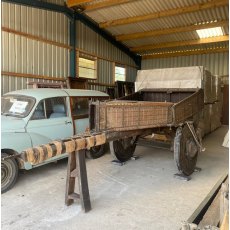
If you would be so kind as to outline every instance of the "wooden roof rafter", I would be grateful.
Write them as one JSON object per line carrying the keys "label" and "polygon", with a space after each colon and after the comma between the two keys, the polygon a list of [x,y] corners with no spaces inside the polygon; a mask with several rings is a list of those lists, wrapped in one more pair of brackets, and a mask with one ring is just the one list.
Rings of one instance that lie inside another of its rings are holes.
{"label": "wooden roof rafter", "polygon": [[136,47],[130,48],[131,51],[135,52],[139,52],[153,50],[163,48],[168,48],[186,46],[199,45],[206,44],[222,42],[229,41],[229,35],[225,35],[221,36],[214,37],[199,39],[195,40],[181,41],[171,42],[161,43],[157,43],[152,45],[148,45]]}
{"label": "wooden roof rafter", "polygon": [[[122,4],[130,2],[133,2],[134,0],[107,0],[100,2],[96,2],[93,4],[89,4],[84,6],[84,12],[93,11],[91,10],[96,10],[109,7]],[[136,0],[134,1],[138,1]]]}
{"label": "wooden roof rafter", "polygon": [[163,58],[173,57],[184,56],[195,55],[202,54],[219,53],[229,52],[229,48],[224,47],[224,48],[200,49],[191,50],[185,51],[177,51],[165,53],[159,53],[144,55],[143,54],[142,59],[146,59]]}
{"label": "wooden roof rafter", "polygon": [[193,25],[184,26],[180,27],[168,28],[157,30],[150,31],[144,32],[133,33],[131,34],[117,35],[116,38],[117,41],[134,40],[149,37],[158,36],[176,33],[187,32],[201,29],[205,29],[209,28],[227,26],[228,24],[228,20],[225,20],[221,21],[216,21],[216,22]]}
{"label": "wooden roof rafter", "polygon": [[68,7],[75,7],[80,6],[86,3],[90,3],[96,0],[67,0],[66,3]]}
{"label": "wooden roof rafter", "polygon": [[128,18],[124,18],[115,20],[108,21],[100,23],[99,22],[99,26],[102,28],[105,28],[114,26],[118,26],[128,24],[135,23],[148,20],[157,19],[159,18],[173,16],[181,14],[190,13],[202,10],[218,7],[228,5],[228,0],[212,0],[206,3],[195,4],[190,6],[172,9],[164,11],[159,12],[155,12],[150,14],[138,16]]}

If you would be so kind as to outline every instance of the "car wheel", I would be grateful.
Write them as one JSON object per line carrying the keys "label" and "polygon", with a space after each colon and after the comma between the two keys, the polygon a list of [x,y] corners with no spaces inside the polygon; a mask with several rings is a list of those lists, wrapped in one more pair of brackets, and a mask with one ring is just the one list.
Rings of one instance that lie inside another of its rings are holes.
{"label": "car wheel", "polygon": [[105,151],[105,144],[99,146],[95,146],[90,149],[91,150],[86,151],[86,154],[87,158],[92,159],[96,159],[104,155]]}
{"label": "car wheel", "polygon": [[[18,173],[19,169],[18,170],[18,165],[15,159],[11,158],[13,159],[9,159],[3,160],[1,162],[1,193],[5,193],[6,192],[12,188],[16,182],[18,177]],[[9,155],[5,153],[1,153],[1,157],[3,158],[9,156]]]}
{"label": "car wheel", "polygon": [[[136,137],[130,137],[130,138],[115,140],[117,141],[112,141],[108,144],[110,144],[110,151],[113,157],[117,160],[123,162],[127,161],[132,157],[134,153],[136,148]],[[133,141],[134,139],[135,141]]]}

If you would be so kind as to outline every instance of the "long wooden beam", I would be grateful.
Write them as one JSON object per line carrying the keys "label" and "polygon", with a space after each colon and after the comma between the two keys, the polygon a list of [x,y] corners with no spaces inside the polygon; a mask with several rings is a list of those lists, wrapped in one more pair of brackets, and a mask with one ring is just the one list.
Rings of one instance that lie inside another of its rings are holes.
{"label": "long wooden beam", "polygon": [[1,74],[3,77],[4,75],[7,76],[20,77],[25,78],[29,78],[42,79],[46,80],[61,81],[66,81],[66,78],[62,77],[53,77],[41,75],[32,74],[22,73],[18,73],[12,72],[2,71]]}
{"label": "long wooden beam", "polygon": [[179,8],[167,10],[166,11],[156,12],[150,14],[138,16],[133,17],[114,20],[109,21],[100,23],[99,25],[101,28],[105,28],[113,26],[123,25],[127,24],[140,22],[143,21],[155,19],[159,18],[172,16],[180,14],[189,13],[193,12],[207,9],[217,7],[228,5],[228,0],[212,0],[212,1],[205,3],[195,4],[190,6]]}
{"label": "long wooden beam", "polygon": [[184,41],[180,41],[164,43],[160,43],[152,45],[141,46],[132,48],[130,50],[134,52],[137,52],[151,50],[163,48],[176,47],[185,46],[198,45],[202,44],[215,43],[220,42],[229,41],[229,35],[223,35],[225,36],[220,36],[207,38],[195,40]]}
{"label": "long wooden beam", "polygon": [[164,35],[169,34],[184,32],[192,31],[201,29],[205,29],[210,28],[224,26],[228,25],[228,20],[224,20],[222,21],[204,24],[192,25],[180,27],[169,28],[151,31],[135,33],[131,34],[127,34],[115,36],[118,41],[133,40],[148,37]]}
{"label": "long wooden beam", "polygon": [[218,53],[229,52],[229,48],[216,48],[214,49],[206,49],[198,50],[184,51],[180,52],[164,53],[154,54],[148,55],[144,55],[143,54],[142,59],[147,59],[162,58],[175,57],[182,56],[186,56],[199,54],[203,54]]}
{"label": "long wooden beam", "polygon": [[67,2],[66,2],[68,7],[72,7],[80,5],[87,3],[93,2],[95,0],[67,0]]}
{"label": "long wooden beam", "polygon": [[19,31],[9,28],[5,27],[1,27],[2,31],[14,34],[28,38],[34,40],[39,41],[52,45],[72,50],[74,48],[70,46],[63,43],[58,42],[51,40],[38,36],[34,35]]}
{"label": "long wooden beam", "polygon": [[86,12],[94,10],[96,10],[108,7],[114,6],[120,4],[129,3],[127,2],[132,2],[135,0],[106,0],[108,1],[97,2],[94,4],[92,4],[84,6],[84,11]]}

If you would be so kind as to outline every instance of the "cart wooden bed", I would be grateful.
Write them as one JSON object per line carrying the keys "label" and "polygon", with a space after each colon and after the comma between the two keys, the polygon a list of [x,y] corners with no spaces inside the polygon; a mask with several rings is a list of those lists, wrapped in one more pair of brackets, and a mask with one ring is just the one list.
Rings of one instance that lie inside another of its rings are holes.
{"label": "cart wooden bed", "polygon": [[[90,129],[96,132],[105,132],[109,134],[113,133],[115,140],[110,141],[110,149],[112,154],[120,161],[126,161],[131,158],[135,150],[136,145],[138,138],[148,135],[146,133],[166,135],[172,143],[174,150],[175,161],[180,172],[188,176],[193,173],[196,163],[197,157],[201,147],[201,140],[199,126],[199,122],[202,115],[202,110],[204,106],[204,98],[202,89],[150,89],[143,90],[117,100],[98,102],[92,102],[90,106]],[[124,138],[124,132],[126,132],[126,138]],[[117,138],[121,135],[123,138]],[[138,134],[134,135],[137,130]]]}

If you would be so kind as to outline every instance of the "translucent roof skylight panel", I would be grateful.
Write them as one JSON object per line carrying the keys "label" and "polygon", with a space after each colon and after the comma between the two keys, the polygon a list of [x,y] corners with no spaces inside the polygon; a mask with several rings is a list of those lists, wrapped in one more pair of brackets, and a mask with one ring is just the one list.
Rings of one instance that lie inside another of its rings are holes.
{"label": "translucent roof skylight panel", "polygon": [[223,31],[221,27],[215,27],[213,28],[206,29],[196,30],[196,31],[198,34],[200,38],[204,38],[213,37],[225,35],[223,33]]}

